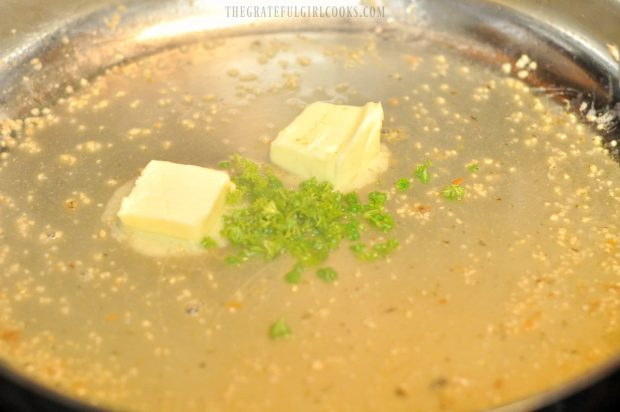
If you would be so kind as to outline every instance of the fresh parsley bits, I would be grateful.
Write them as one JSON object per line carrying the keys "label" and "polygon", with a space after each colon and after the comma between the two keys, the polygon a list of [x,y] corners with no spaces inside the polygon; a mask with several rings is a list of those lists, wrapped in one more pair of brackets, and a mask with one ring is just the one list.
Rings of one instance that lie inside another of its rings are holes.
{"label": "fresh parsley bits", "polygon": [[441,194],[443,197],[449,200],[462,200],[465,194],[465,189],[459,183],[453,183],[442,189]]}
{"label": "fresh parsley bits", "polygon": [[292,334],[292,330],[287,324],[284,320],[280,319],[275,322],[270,326],[269,331],[269,337],[275,340],[282,339],[288,337]]}
{"label": "fresh parsley bits", "polygon": [[418,164],[416,167],[414,172],[414,176],[421,182],[425,184],[430,182],[430,176],[428,170],[432,165],[431,161],[427,160],[424,164]]}
{"label": "fresh parsley bits", "polygon": [[[296,260],[295,267],[284,276],[284,280],[291,284],[299,284],[304,270],[321,265],[343,240],[360,241],[370,227],[385,233],[391,231],[395,225],[393,216],[384,208],[388,198],[386,193],[375,191],[369,193],[367,203],[362,202],[356,193],[343,194],[335,190],[330,183],[310,179],[303,182],[296,188],[287,188],[268,167],[261,167],[255,163],[240,156],[232,156],[229,171],[236,189],[228,194],[227,203],[231,206],[229,214],[224,215],[221,235],[230,242],[235,253],[225,258],[228,263],[239,265],[251,258],[270,260],[287,253]],[[335,270],[319,269],[318,277],[328,282],[335,280]],[[355,254],[364,260],[368,260],[360,254]],[[385,255],[387,250],[380,253]]]}

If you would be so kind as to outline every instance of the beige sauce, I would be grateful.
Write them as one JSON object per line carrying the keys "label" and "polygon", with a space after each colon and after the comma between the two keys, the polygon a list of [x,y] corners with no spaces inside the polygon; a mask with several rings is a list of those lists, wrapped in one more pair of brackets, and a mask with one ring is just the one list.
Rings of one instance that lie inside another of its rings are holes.
{"label": "beige sauce", "polygon": [[[603,363],[620,350],[620,168],[605,154],[593,132],[544,98],[535,96],[521,81],[469,63],[433,44],[386,42],[361,34],[276,35],[213,41],[169,51],[111,70],[23,123],[6,122],[3,129],[20,128],[19,137],[0,158],[0,357],[14,368],[58,390],[99,405],[135,411],[466,411],[498,405],[554,387]],[[123,184],[135,178],[151,158],[210,167],[235,152],[266,163],[269,141],[300,112],[303,104],[317,100],[356,104],[381,100],[385,111],[383,141],[391,153],[388,170],[361,191],[388,190],[401,247],[387,262],[359,263],[345,246],[327,262],[341,273],[336,284],[325,284],[308,272],[300,286],[290,286],[281,279],[292,262],[286,257],[267,264],[256,260],[236,269],[223,263],[226,250],[167,256],[139,251],[117,236],[108,204]],[[394,182],[428,159],[432,161],[430,184],[414,181],[406,193],[395,192]],[[460,177],[466,190],[464,201],[450,202],[438,195],[442,188]],[[279,342],[268,339],[268,326],[281,317],[293,328],[292,336]],[[473,162],[480,166],[475,174],[466,167]]]}

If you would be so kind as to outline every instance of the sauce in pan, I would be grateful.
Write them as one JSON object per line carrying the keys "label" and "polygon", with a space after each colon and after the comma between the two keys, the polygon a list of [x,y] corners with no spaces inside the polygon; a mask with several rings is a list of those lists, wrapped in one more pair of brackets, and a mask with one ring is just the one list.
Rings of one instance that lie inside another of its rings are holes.
{"label": "sauce in pan", "polygon": [[[0,357],[16,370],[60,391],[98,405],[135,411],[372,411],[462,411],[493,407],[554,387],[601,364],[620,350],[620,168],[607,155],[595,133],[546,97],[535,95],[519,78],[535,75],[536,65],[525,57],[502,73],[466,61],[452,52],[423,42],[401,43],[359,34],[308,33],[301,35],[278,34],[209,41],[168,51],[107,71],[47,108],[34,108],[30,119],[3,122],[0,129],[6,140],[0,162]],[[310,275],[295,287],[282,280],[292,261],[285,257],[266,263],[255,259],[240,267],[226,265],[222,250],[167,256],[145,254],[118,236],[108,208],[119,188],[136,178],[150,159],[212,167],[235,152],[259,162],[268,162],[269,142],[309,103],[319,100],[355,104],[381,100],[385,112],[383,142],[391,152],[388,170],[360,192],[380,190],[389,192],[388,208],[397,221],[393,233],[402,245],[385,260],[360,263],[345,246],[331,255],[327,263],[339,271],[338,282],[328,284]],[[439,193],[455,179],[463,179],[464,199],[451,202]],[[285,339],[269,339],[269,325],[284,318],[292,333]],[[415,166],[431,160],[427,184],[413,177]],[[411,188],[400,192],[394,185],[401,177],[412,177]]]}

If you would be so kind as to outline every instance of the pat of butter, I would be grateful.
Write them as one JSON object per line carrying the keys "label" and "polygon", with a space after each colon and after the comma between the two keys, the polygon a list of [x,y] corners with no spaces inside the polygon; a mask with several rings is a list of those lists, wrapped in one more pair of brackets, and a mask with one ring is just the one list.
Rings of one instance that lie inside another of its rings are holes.
{"label": "pat of butter", "polygon": [[280,167],[305,179],[312,177],[332,183],[337,189],[347,184],[368,167],[380,152],[380,134],[383,117],[382,104],[370,102],[363,106],[336,105],[322,102],[316,102],[311,104],[285,128],[281,131],[271,145],[270,155],[271,161]]}
{"label": "pat of butter", "polygon": [[231,185],[229,176],[224,172],[192,165],[186,165],[163,161],[152,160],[146,166],[129,195],[122,200],[118,216],[124,225],[131,228],[187,240],[199,240],[213,230],[223,211],[226,194]]}

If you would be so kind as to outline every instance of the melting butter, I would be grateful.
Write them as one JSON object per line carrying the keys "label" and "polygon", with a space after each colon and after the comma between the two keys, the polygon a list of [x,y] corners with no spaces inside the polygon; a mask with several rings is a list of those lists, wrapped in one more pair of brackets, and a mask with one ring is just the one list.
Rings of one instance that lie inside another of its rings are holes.
{"label": "melting butter", "polygon": [[337,190],[351,184],[363,171],[367,170],[380,154],[380,134],[383,117],[382,104],[370,102],[363,106],[338,105],[322,102],[316,102],[311,104],[286,127],[282,130],[271,144],[270,151],[271,161],[283,169],[294,174],[303,179],[314,177],[319,180],[331,182]]}

